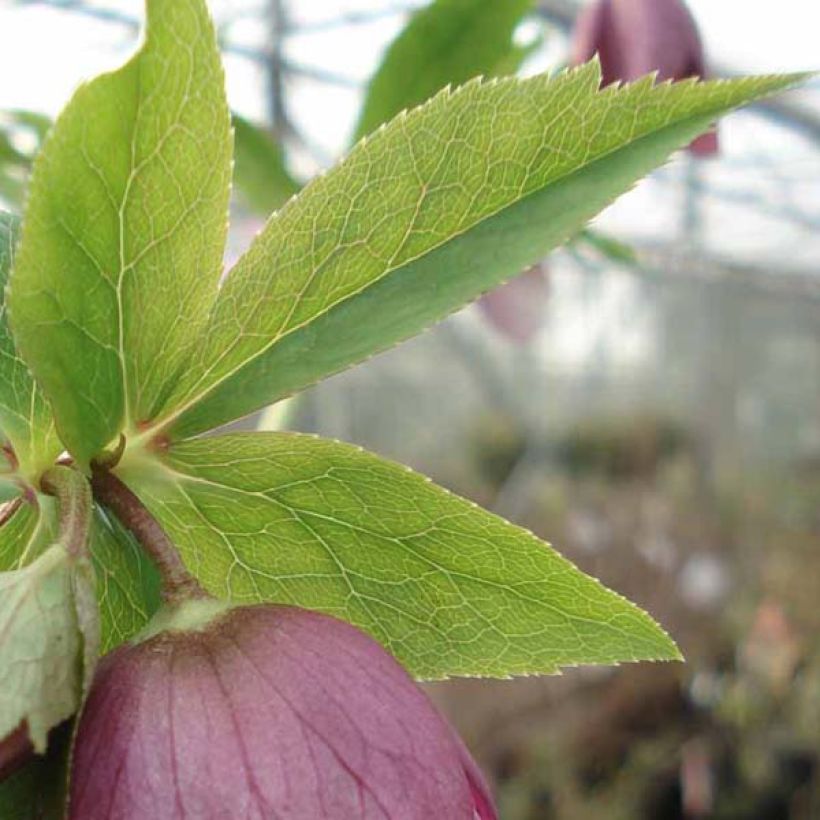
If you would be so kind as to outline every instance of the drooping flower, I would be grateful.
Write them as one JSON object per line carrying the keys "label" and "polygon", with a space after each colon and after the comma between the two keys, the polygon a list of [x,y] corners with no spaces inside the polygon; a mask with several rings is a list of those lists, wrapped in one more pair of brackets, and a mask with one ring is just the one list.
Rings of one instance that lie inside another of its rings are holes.
{"label": "drooping flower", "polygon": [[[604,86],[619,81],[631,81],[656,70],[660,80],[680,80],[692,77],[706,77],[706,70],[702,43],[695,21],[683,0],[595,0],[579,14],[574,32],[571,59],[572,65],[586,62],[598,53],[602,68]],[[717,134],[713,131],[697,138],[689,147],[692,152],[701,156],[714,155],[718,149]]]}
{"label": "drooping flower", "polygon": [[79,819],[112,818],[176,820],[180,818],[278,818],[282,820],[430,820],[495,820],[496,814],[482,775],[457,736],[399,664],[378,643],[351,626],[333,618],[298,608],[271,605],[228,609],[192,629],[189,616],[185,628],[172,628],[116,650],[101,662],[79,725],[72,774],[70,818]]}
{"label": "drooping flower", "polygon": [[545,263],[541,263],[525,271],[507,283],[485,294],[478,303],[487,320],[502,334],[512,342],[522,345],[529,343],[534,339],[543,321],[544,311],[549,296],[549,285]]}

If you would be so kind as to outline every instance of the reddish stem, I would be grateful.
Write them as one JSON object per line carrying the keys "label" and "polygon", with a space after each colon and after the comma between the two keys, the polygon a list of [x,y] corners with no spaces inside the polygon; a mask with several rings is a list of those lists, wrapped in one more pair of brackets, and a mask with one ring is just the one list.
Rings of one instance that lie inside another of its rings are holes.
{"label": "reddish stem", "polygon": [[87,544],[92,512],[92,500],[88,482],[82,474],[70,467],[58,465],[48,470],[41,478],[41,490],[57,498],[59,510],[59,536],[60,542],[70,554],[76,558],[87,555]]}
{"label": "reddish stem", "polygon": [[185,567],[176,548],[160,525],[135,494],[115,475],[103,466],[92,463],[92,479],[91,484],[94,497],[98,502],[110,510],[133,536],[157,566],[162,580],[163,597],[168,603],[185,599],[209,597],[197,580]]}

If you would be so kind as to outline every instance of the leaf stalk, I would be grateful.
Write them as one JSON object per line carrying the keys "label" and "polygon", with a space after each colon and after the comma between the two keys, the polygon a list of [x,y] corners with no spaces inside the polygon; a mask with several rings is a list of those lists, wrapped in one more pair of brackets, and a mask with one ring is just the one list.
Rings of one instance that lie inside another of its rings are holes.
{"label": "leaf stalk", "polygon": [[113,513],[133,536],[155,564],[161,577],[163,599],[170,604],[193,598],[205,598],[210,597],[197,580],[186,568],[175,546],[158,522],[137,496],[113,473],[105,467],[93,462],[91,486],[95,500]]}
{"label": "leaf stalk", "polygon": [[47,494],[57,498],[59,511],[59,533],[58,542],[74,558],[86,557],[88,553],[88,538],[92,513],[92,499],[90,486],[86,478],[77,470],[67,466],[57,465],[45,472],[41,480],[41,489]]}

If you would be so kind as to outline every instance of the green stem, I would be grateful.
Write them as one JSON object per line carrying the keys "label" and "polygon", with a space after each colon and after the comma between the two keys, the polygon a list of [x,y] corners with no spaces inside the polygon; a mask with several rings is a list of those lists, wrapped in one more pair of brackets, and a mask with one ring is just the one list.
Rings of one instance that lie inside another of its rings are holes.
{"label": "green stem", "polygon": [[140,500],[120,479],[104,466],[92,462],[92,486],[94,498],[114,514],[151,558],[161,574],[163,599],[172,604],[193,598],[206,598],[210,597],[184,565],[177,549],[157,521]]}
{"label": "green stem", "polygon": [[58,465],[49,469],[41,478],[41,487],[44,492],[57,498],[59,511],[59,532],[58,543],[62,545],[70,555],[76,558],[88,556],[88,541],[92,512],[92,498],[89,482],[81,473],[71,467]]}

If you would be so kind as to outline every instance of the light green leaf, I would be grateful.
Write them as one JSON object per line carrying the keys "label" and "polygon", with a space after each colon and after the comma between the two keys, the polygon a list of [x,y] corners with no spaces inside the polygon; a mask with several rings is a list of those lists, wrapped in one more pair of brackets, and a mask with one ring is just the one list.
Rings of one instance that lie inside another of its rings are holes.
{"label": "light green leaf", "polygon": [[[97,506],[94,511],[90,535],[90,552],[96,578],[95,589],[101,624],[101,650],[103,654],[130,638],[144,626],[159,604],[159,581],[155,568],[122,525]],[[36,504],[20,499],[13,509],[7,511],[0,525],[0,572],[19,569],[36,558],[54,542],[57,530],[57,510],[53,497],[37,494]]]}
{"label": "light green leaf", "polygon": [[160,603],[160,591],[159,580],[156,570],[132,537],[117,520],[98,507],[95,511],[91,534],[91,552],[96,572],[96,588],[102,629],[101,652],[105,654],[116,646],[130,639],[145,625]]}
{"label": "light green leaf", "polygon": [[30,480],[35,479],[41,471],[51,464],[62,448],[57,437],[50,409],[42,393],[35,383],[26,365],[19,356],[7,320],[6,297],[6,286],[12,263],[18,227],[16,217],[0,212],[0,427],[11,445],[19,465],[19,472]]}
{"label": "light green leaf", "polygon": [[190,365],[149,435],[163,428],[179,439],[249,413],[414,334],[538,260],[578,230],[613,199],[731,107],[790,85],[800,77],[761,78],[722,82],[652,85],[651,77],[625,87],[599,90],[600,70],[596,62],[558,76],[471,83],[452,93],[444,92],[425,105],[393,121],[361,144],[334,170],[310,184],[271,219],[226,282]]}
{"label": "light green leaf", "polygon": [[20,498],[4,509],[0,522],[0,572],[20,569],[38,557],[54,542],[57,532],[57,516],[56,503],[52,497],[40,494],[28,499]]}
{"label": "light green leaf", "polygon": [[523,55],[512,39],[515,29],[534,4],[532,0],[436,0],[414,14],[407,25],[389,47],[382,62],[369,85],[356,131],[357,139],[371,132],[407,108],[419,105],[449,84],[460,85],[477,76],[504,73],[504,69],[514,69]]}
{"label": "light green leaf", "polygon": [[381,641],[419,678],[441,678],[453,675],[503,676],[553,672],[566,665],[680,657],[674,643],[645,613],[579,571],[535,536],[441,489],[422,476],[348,445],[294,434],[258,433],[201,439],[172,446],[162,463],[135,462],[120,475],[148,506],[178,546],[187,565],[212,593],[240,602],[277,601],[315,609],[349,620]]}
{"label": "light green leaf", "polygon": [[235,147],[234,186],[241,201],[251,210],[266,216],[283,205],[301,187],[290,175],[286,166],[283,150],[271,134],[234,113],[233,118]]}
{"label": "light green leaf", "polygon": [[10,296],[12,324],[19,348],[51,401],[63,441],[82,466],[122,432],[133,432],[156,412],[175,381],[215,294],[222,266],[230,179],[230,122],[215,35],[204,0],[147,0],[147,31],[144,45],[124,67],[82,86],[57,121],[35,163]]}
{"label": "light green leaf", "polygon": [[56,544],[22,569],[0,574],[0,739],[5,737],[25,721],[35,751],[43,753],[49,730],[74,714],[80,704],[85,674],[85,642],[76,603],[76,589],[86,585],[79,564],[62,546]]}

